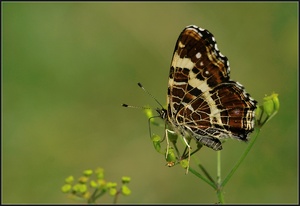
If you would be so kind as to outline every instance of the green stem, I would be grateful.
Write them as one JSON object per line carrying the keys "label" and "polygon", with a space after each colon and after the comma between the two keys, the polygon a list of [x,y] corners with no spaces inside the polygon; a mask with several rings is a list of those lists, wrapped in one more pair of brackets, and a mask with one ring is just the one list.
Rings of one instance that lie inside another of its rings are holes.
{"label": "green stem", "polygon": [[205,178],[199,173],[195,170],[190,167],[189,166],[189,171],[194,174],[194,175],[198,177],[204,181],[208,184],[215,189],[217,189],[217,186],[213,183],[215,182],[212,182],[209,180]]}
{"label": "green stem", "polygon": [[207,171],[201,164],[198,164],[199,167],[208,179],[215,185],[218,185],[216,183]]}
{"label": "green stem", "polygon": [[116,204],[117,202],[118,197],[121,192],[121,188],[120,190],[118,190],[114,197],[113,204]]}
{"label": "green stem", "polygon": [[95,196],[98,191],[98,188],[96,189],[95,190],[88,200],[88,203],[95,203]]}
{"label": "green stem", "polygon": [[219,200],[218,204],[224,204],[225,203],[224,198],[223,192],[221,187],[217,189],[218,202]]}
{"label": "green stem", "polygon": [[230,172],[223,181],[221,185],[220,186],[220,187],[224,187],[232,176],[237,169],[245,158],[251,149],[255,142],[257,138],[260,131],[260,128],[256,128],[256,134],[252,139],[252,141],[251,141],[246,149],[240,158],[236,163],[235,165]]}
{"label": "green stem", "polygon": [[221,185],[221,151],[219,151],[221,150],[217,151],[217,185]]}
{"label": "green stem", "polygon": [[178,158],[180,155],[180,153],[178,148],[176,144],[176,141],[175,143],[172,141],[173,146],[176,152]]}
{"label": "green stem", "polygon": [[[96,195],[96,194],[95,192],[95,196],[94,193],[90,199],[89,203],[95,203],[98,198],[99,198],[107,192],[105,190],[101,190],[101,192],[100,193]],[[96,191],[97,193],[98,189],[96,189]]]}
{"label": "green stem", "polygon": [[221,151],[217,151],[217,193],[218,199],[220,204],[224,204],[224,199],[223,192],[223,188],[221,184]]}

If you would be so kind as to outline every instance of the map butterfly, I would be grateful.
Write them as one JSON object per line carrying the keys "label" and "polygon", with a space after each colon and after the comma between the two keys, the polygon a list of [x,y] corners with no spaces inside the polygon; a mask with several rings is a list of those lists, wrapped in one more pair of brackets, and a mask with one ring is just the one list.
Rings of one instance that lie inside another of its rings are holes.
{"label": "map butterfly", "polygon": [[[168,132],[175,133],[181,135],[189,149],[189,159],[190,157],[190,147],[185,137],[192,137],[198,142],[217,151],[222,149],[222,145],[221,140],[229,137],[247,142],[249,134],[254,130],[254,123],[256,104],[257,102],[246,92],[241,84],[230,79],[230,69],[228,59],[218,50],[215,38],[209,31],[198,27],[194,25],[189,25],[181,33],[176,43],[171,64],[169,75],[167,95],[167,109],[156,109],[161,118],[165,120],[169,127],[165,130],[168,137]],[[123,106],[129,106],[124,104]]]}
{"label": "map butterfly", "polygon": [[209,31],[198,27],[194,25],[189,25],[181,33],[177,41],[173,55],[169,76],[167,99],[167,109],[159,109],[157,110],[161,117],[165,119],[174,132],[183,136],[191,136],[204,145],[215,150],[222,150],[221,139],[230,137],[244,141],[248,141],[248,136],[254,129],[254,123],[256,103],[244,89],[240,83],[230,80],[230,69],[228,59],[218,50],[215,38]]}

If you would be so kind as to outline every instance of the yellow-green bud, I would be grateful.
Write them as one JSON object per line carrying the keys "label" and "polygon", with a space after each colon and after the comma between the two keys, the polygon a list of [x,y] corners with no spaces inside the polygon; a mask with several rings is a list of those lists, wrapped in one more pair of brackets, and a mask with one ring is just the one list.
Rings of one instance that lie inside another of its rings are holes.
{"label": "yellow-green bud", "polygon": [[125,184],[130,182],[131,180],[131,178],[126,176],[123,176],[122,179],[122,183]]}
{"label": "yellow-green bud", "polygon": [[83,194],[84,193],[87,191],[87,185],[83,184],[80,184],[79,187],[79,192]]}
{"label": "yellow-green bud", "polygon": [[153,145],[156,151],[159,152],[160,152],[161,148],[160,140],[161,140],[160,136],[156,135],[153,135],[151,138],[153,142]]}
{"label": "yellow-green bud", "polygon": [[154,120],[154,119],[150,117],[153,117],[153,113],[151,109],[144,109],[144,112],[148,118],[151,118],[151,120],[149,121],[153,122]]}
{"label": "yellow-green bud", "polygon": [[270,116],[274,113],[276,113],[279,109],[279,103],[278,94],[274,93],[272,95],[264,97],[263,108],[265,113],[269,116]]}
{"label": "yellow-green bud", "polygon": [[99,186],[103,186],[106,185],[106,181],[103,179],[98,179],[97,182]]}
{"label": "yellow-green bud", "polygon": [[93,174],[93,170],[86,170],[82,173],[86,176],[91,176]]}
{"label": "yellow-green bud", "polygon": [[104,169],[99,167],[99,169],[98,167],[95,171],[95,173],[97,177],[97,179],[104,179]]}
{"label": "yellow-green bud", "polygon": [[72,190],[77,193],[85,193],[87,190],[87,186],[84,184],[77,184],[73,186]]}
{"label": "yellow-green bud", "polygon": [[100,185],[96,184],[98,183],[93,180],[90,181],[90,185],[92,188],[96,188]]}
{"label": "yellow-green bud", "polygon": [[113,196],[116,195],[117,191],[117,189],[115,188],[110,188],[109,193],[112,197]]}
{"label": "yellow-green bud", "polygon": [[121,190],[123,195],[130,195],[131,194],[131,190],[126,186],[128,185],[122,185],[122,189]]}
{"label": "yellow-green bud", "polygon": [[63,193],[67,193],[71,190],[72,186],[70,184],[66,184],[62,186],[61,190]]}
{"label": "yellow-green bud", "polygon": [[74,181],[74,177],[72,176],[70,176],[65,179],[65,183],[69,183],[70,184]]}
{"label": "yellow-green bud", "polygon": [[83,184],[87,182],[89,178],[84,176],[80,177],[78,181],[80,181],[78,182]]}
{"label": "yellow-green bud", "polygon": [[107,184],[106,184],[108,188],[116,188],[117,184],[118,183],[112,182],[107,182]]}
{"label": "yellow-green bud", "polygon": [[189,166],[189,161],[186,159],[180,161],[180,165],[185,169]]}
{"label": "yellow-green bud", "polygon": [[255,111],[255,117],[258,118],[260,117],[262,111],[260,107],[257,107]]}
{"label": "yellow-green bud", "polygon": [[174,165],[177,159],[176,160],[176,156],[174,152],[174,149],[170,147],[168,150],[168,154],[167,155],[166,160],[168,163],[166,164],[170,167]]}

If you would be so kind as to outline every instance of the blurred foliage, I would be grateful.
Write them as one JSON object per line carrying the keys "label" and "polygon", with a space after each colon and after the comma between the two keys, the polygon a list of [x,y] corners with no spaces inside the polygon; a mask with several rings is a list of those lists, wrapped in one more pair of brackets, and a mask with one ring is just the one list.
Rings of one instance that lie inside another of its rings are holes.
{"label": "blurred foliage", "polygon": [[[284,2],[208,3],[192,2],[136,2],[2,2],[2,135],[2,203],[68,203],[68,199],[56,189],[61,187],[62,177],[98,164],[112,172],[106,175],[108,179],[126,174],[135,179],[130,188],[135,194],[124,198],[124,203],[211,203],[216,197],[209,186],[202,182],[195,183],[194,175],[184,175],[180,167],[168,168],[160,154],[154,151],[147,122],[141,112],[119,106],[123,103],[139,106],[147,104],[154,108],[158,105],[135,85],[140,81],[163,105],[166,101],[167,81],[171,58],[177,37],[185,26],[194,24],[207,29],[214,34],[221,52],[229,58],[231,70],[231,78],[241,83],[255,100],[261,102],[264,95],[275,91],[280,94],[280,110],[274,119],[261,130],[260,137],[245,160],[227,186],[225,197],[227,203],[298,203],[298,49],[298,3]],[[224,172],[229,171],[236,159],[246,147],[244,143],[228,140],[222,152],[222,166]],[[208,171],[215,171],[216,152],[204,148],[197,156]],[[153,132],[162,136],[164,133],[163,128],[157,128]],[[112,203],[108,195],[102,198],[102,203]]]}
{"label": "blurred foliage", "polygon": [[[75,203],[79,201],[89,203],[98,203],[99,201],[98,199],[108,192],[112,196],[114,196],[113,203],[117,203],[118,198],[120,194],[125,195],[130,195],[132,191],[128,188],[127,184],[130,182],[131,178],[126,176],[122,177],[122,183],[121,187],[117,190],[118,184],[114,182],[107,182],[104,178],[104,169],[99,167],[95,171],[91,170],[84,170],[83,175],[79,178],[77,183],[74,182],[74,177],[70,176],[65,179],[65,184],[61,187],[61,191],[64,193],[70,194],[70,198],[75,200]],[[95,179],[90,179],[94,173],[95,175]]]}

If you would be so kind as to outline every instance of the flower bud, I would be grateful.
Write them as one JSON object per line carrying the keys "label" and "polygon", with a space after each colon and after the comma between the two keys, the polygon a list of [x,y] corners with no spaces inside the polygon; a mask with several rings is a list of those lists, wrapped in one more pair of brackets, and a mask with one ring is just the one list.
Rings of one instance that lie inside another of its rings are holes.
{"label": "flower bud", "polygon": [[70,184],[66,184],[62,186],[61,190],[63,193],[67,193],[71,190],[72,186]]}
{"label": "flower bud", "polygon": [[95,171],[95,173],[97,177],[97,179],[104,179],[104,169],[99,167],[99,169],[98,167]]}
{"label": "flower bud", "polygon": [[161,140],[160,136],[156,135],[153,135],[151,138],[153,142],[153,145],[156,151],[159,152],[160,152],[161,148],[161,143],[160,145]]}
{"label": "flower bud", "polygon": [[151,109],[146,108],[145,110],[144,108],[144,113],[146,114],[147,118],[150,118],[152,119],[150,120],[152,123],[153,119],[153,118],[150,117],[153,117],[153,113]]}
{"label": "flower bud", "polygon": [[91,182],[90,180],[90,185],[92,188],[96,188],[100,185],[97,184],[97,181],[96,183],[93,179]]}
{"label": "flower bud", "polygon": [[78,182],[83,184],[87,182],[89,178],[84,176],[81,176],[78,181],[80,181]]}
{"label": "flower bud", "polygon": [[122,178],[122,182],[123,184],[128,183],[130,182],[131,178],[126,176],[123,176]]}
{"label": "flower bud", "polygon": [[175,153],[174,154],[174,149],[170,147],[168,150],[168,153],[166,158],[167,164],[167,166],[171,167],[174,166],[177,159]]}
{"label": "flower bud", "polygon": [[121,190],[123,195],[130,195],[131,194],[131,190],[126,186],[128,185],[122,185],[122,189]]}
{"label": "flower bud", "polygon": [[74,177],[72,176],[70,176],[65,179],[65,183],[69,183],[70,184],[74,181]]}
{"label": "flower bud", "polygon": [[180,165],[185,169],[189,167],[189,161],[186,159],[180,161]]}
{"label": "flower bud", "polygon": [[279,108],[279,103],[278,94],[274,93],[269,96],[264,97],[263,108],[265,113],[269,116],[270,116],[275,113],[278,112]]}
{"label": "flower bud", "polygon": [[115,188],[110,188],[109,190],[109,194],[112,196],[116,195],[117,191],[117,189]]}
{"label": "flower bud", "polygon": [[93,170],[86,170],[82,173],[86,176],[91,176],[93,174]]}

